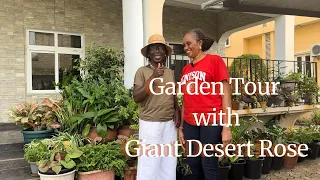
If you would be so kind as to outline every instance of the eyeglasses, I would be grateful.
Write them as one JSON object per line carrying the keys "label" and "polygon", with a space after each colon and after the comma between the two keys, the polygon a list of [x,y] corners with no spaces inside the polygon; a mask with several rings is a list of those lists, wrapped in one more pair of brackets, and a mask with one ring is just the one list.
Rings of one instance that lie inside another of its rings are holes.
{"label": "eyeglasses", "polygon": [[162,45],[154,45],[150,46],[150,51],[153,52],[159,50],[157,51],[165,52],[166,50],[164,46]]}

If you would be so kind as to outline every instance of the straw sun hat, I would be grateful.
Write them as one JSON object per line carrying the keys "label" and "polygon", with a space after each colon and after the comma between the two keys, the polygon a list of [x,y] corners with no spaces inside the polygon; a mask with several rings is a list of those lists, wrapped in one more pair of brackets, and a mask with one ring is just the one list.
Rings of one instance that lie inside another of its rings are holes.
{"label": "straw sun hat", "polygon": [[147,49],[149,45],[154,44],[164,44],[167,50],[167,54],[166,54],[167,56],[171,55],[172,51],[172,48],[165,43],[165,40],[163,36],[159,34],[155,34],[151,36],[150,35],[148,42],[148,44],[144,47],[141,49],[141,52],[144,57],[147,57]]}

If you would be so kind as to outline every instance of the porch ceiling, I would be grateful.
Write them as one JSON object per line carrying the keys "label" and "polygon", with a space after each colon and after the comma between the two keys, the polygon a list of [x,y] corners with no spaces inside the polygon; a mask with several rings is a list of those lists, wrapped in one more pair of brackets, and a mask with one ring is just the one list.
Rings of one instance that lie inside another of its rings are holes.
{"label": "porch ceiling", "polygon": [[[213,34],[213,38],[217,41],[224,43],[227,38],[234,32],[270,21],[273,20],[274,15],[270,14],[255,13],[237,12],[226,11],[216,10],[208,10],[206,16],[210,16],[214,24],[211,30],[216,34]],[[178,7],[179,9],[183,8],[192,9],[192,11],[185,10],[184,12],[191,13],[198,13],[194,10],[203,11],[200,6],[208,0],[165,0],[165,6]],[[190,24],[198,24],[196,23],[192,23],[193,19],[189,19]],[[177,9],[173,11],[178,13]],[[190,26],[186,28],[191,28]],[[163,15],[166,16],[166,14]]]}
{"label": "porch ceiling", "polygon": [[211,0],[202,4],[202,9],[207,10],[218,10],[216,9],[223,10],[241,12],[266,13],[273,14],[295,15],[299,16],[320,17],[319,0]]}

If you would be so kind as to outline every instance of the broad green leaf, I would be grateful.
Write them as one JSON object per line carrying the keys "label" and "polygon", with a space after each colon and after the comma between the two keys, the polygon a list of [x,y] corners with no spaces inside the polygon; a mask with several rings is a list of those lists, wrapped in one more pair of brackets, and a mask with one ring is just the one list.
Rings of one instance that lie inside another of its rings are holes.
{"label": "broad green leaf", "polygon": [[86,119],[87,118],[92,118],[96,116],[96,113],[94,112],[87,112],[82,115],[82,117]]}
{"label": "broad green leaf", "polygon": [[74,149],[74,151],[70,154],[68,154],[70,158],[77,158],[79,157],[84,153],[78,149]]}
{"label": "broad green leaf", "polygon": [[106,119],[104,122],[108,123],[117,122],[121,120],[115,117],[112,118]]}
{"label": "broad green leaf", "polygon": [[88,99],[90,99],[91,98],[90,94],[87,93],[87,92],[80,88],[77,88],[77,89],[82,95]]}
{"label": "broad green leaf", "polygon": [[98,112],[98,116],[101,116],[106,114],[115,110],[114,108],[108,108],[110,109],[105,109]]}
{"label": "broad green leaf", "polygon": [[60,161],[60,162],[62,165],[63,166],[68,169],[74,168],[76,165],[76,163],[72,160],[68,161]]}
{"label": "broad green leaf", "polygon": [[97,132],[99,136],[103,138],[104,137],[105,137],[107,132],[107,128],[106,124],[103,124],[103,125],[99,123],[97,126]]}
{"label": "broad green leaf", "polygon": [[83,137],[87,137],[88,134],[90,130],[91,126],[90,124],[86,124],[86,125],[82,133]]}
{"label": "broad green leaf", "polygon": [[57,166],[53,166],[52,169],[56,174],[59,174],[62,168],[62,166],[60,165],[55,165]]}

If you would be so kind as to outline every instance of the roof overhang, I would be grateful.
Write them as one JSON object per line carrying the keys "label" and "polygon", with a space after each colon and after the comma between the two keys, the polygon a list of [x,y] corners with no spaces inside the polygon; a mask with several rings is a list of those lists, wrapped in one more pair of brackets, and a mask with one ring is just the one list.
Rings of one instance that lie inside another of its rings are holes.
{"label": "roof overhang", "polygon": [[319,0],[211,0],[204,3],[201,6],[203,10],[222,10],[226,11],[245,12],[257,13],[285,15],[310,16],[308,17],[320,17]]}

